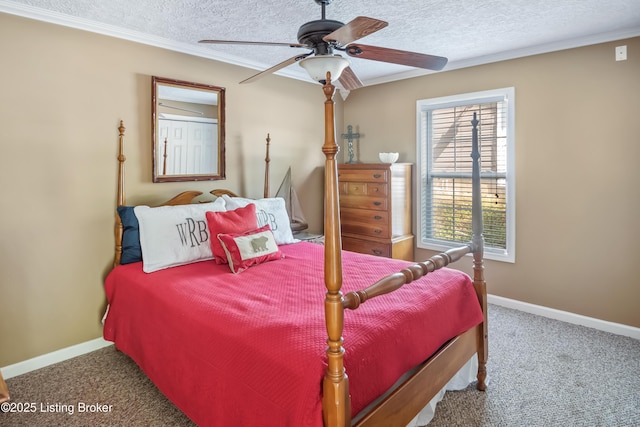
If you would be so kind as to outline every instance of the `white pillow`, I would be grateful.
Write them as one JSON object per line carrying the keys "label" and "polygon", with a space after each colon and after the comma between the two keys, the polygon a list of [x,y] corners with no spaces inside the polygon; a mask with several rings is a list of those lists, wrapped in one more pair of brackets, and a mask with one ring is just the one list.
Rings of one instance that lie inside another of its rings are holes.
{"label": "white pillow", "polygon": [[214,202],[173,206],[165,206],[152,208],[147,206],[135,206],[134,211],[139,223],[140,240],[143,262],[143,271],[148,273],[167,268],[213,258],[210,243],[210,235],[205,215],[206,211],[225,211],[225,201],[218,197]]}
{"label": "white pillow", "polygon": [[290,221],[283,198],[265,198],[256,200],[238,197],[230,197],[226,194],[221,197],[226,201],[226,210],[231,210],[245,206],[251,203],[256,204],[256,212],[258,228],[268,224],[273,232],[277,245],[290,244],[300,242],[293,237]]}

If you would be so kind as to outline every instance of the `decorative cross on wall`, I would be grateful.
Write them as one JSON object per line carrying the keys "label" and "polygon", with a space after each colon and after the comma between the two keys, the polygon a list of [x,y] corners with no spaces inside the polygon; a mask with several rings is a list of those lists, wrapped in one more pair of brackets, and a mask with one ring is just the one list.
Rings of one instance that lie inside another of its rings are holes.
{"label": "decorative cross on wall", "polygon": [[349,160],[345,163],[352,164],[350,163],[355,163],[354,158],[353,140],[354,138],[359,139],[361,134],[357,133],[353,133],[352,130],[353,129],[352,125],[348,125],[347,128],[347,133],[341,135],[342,139],[347,139],[348,143],[348,148]]}

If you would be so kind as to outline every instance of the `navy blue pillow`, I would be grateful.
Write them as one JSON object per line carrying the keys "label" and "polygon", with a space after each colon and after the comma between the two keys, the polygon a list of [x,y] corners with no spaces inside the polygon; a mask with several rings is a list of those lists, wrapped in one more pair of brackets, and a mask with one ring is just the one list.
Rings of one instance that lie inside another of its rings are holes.
{"label": "navy blue pillow", "polygon": [[139,223],[134,211],[134,206],[118,206],[117,211],[123,225],[122,252],[120,263],[123,264],[127,264],[142,261],[142,255],[139,232]]}

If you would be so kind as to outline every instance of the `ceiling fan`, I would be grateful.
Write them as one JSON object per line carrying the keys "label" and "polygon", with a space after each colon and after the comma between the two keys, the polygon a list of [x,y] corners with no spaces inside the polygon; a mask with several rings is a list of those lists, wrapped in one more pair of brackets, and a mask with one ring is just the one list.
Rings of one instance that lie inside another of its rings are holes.
{"label": "ceiling fan", "polygon": [[[387,48],[365,45],[353,42],[386,27],[389,23],[377,19],[360,16],[345,24],[339,21],[327,19],[325,8],[333,0],[314,0],[322,9],[321,20],[315,20],[305,23],[299,28],[297,36],[299,43],[286,43],[255,41],[210,40],[200,40],[199,43],[218,44],[242,44],[272,46],[283,46],[287,47],[309,49],[310,51],[290,58],[239,83],[249,83],[294,63],[308,58],[331,58],[342,63],[336,72],[339,81],[346,90],[354,90],[364,85],[350,67],[348,61],[333,51],[345,52],[348,56],[439,71],[447,64],[447,58],[438,56]],[[324,84],[324,78],[312,75],[310,68],[311,61],[307,61],[307,65],[301,63],[314,78]]]}

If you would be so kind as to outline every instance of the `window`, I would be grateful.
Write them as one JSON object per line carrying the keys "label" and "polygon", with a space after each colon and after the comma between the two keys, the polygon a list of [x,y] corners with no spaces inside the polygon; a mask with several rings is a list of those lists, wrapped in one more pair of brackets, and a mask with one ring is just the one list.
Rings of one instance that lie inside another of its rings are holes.
{"label": "window", "polygon": [[515,262],[515,185],[514,102],[514,88],[505,88],[493,90],[417,101],[417,141],[418,201],[417,205],[418,231],[418,247],[440,251],[471,241],[471,184],[472,164],[471,153],[473,113],[477,113],[478,125],[478,135],[481,157],[481,181],[485,247],[485,258],[511,262]]}

